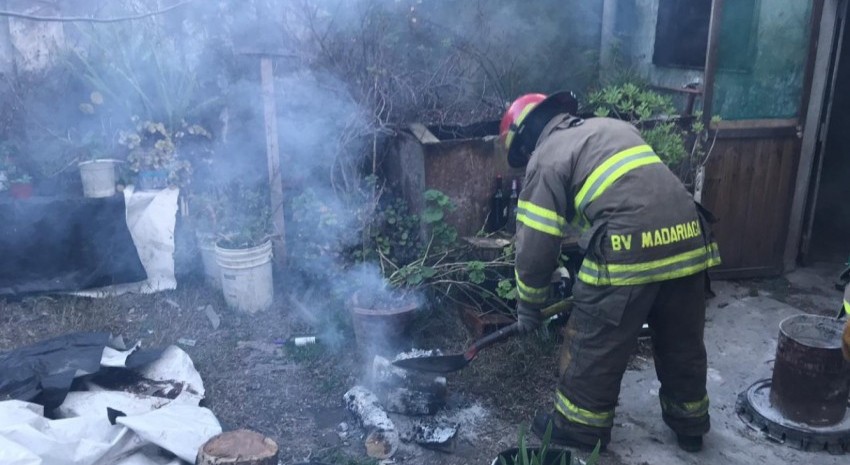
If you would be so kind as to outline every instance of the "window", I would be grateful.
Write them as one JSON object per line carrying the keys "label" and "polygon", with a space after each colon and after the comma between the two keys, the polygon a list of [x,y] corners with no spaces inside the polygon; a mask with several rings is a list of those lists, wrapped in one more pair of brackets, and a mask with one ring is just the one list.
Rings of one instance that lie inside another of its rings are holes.
{"label": "window", "polygon": [[[660,66],[703,69],[705,63],[712,4],[712,0],[659,0],[659,5],[653,59],[653,64]],[[718,53],[721,68],[729,70],[749,70],[755,55],[755,39],[758,29],[759,0],[737,0],[724,2],[720,33],[725,39],[719,44]]]}
{"label": "window", "polygon": [[653,59],[653,64],[660,66],[682,67],[689,68],[703,68],[705,63],[712,0],[659,0],[659,5]]}

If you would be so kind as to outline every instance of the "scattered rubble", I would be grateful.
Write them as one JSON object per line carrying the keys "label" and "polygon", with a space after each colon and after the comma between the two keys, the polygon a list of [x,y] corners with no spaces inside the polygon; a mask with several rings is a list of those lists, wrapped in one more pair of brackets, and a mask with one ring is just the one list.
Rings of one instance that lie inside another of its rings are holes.
{"label": "scattered rubble", "polygon": [[218,329],[221,323],[221,319],[219,315],[215,311],[212,305],[207,305],[202,309],[209,320],[214,330]]}
{"label": "scattered rubble", "polygon": [[457,436],[460,424],[454,423],[443,420],[420,420],[413,424],[410,431],[403,439],[407,442],[414,442],[424,447],[439,450],[445,452],[450,452],[454,445],[454,440]]}
{"label": "scattered rubble", "polygon": [[185,346],[192,347],[196,346],[197,342],[195,339],[183,338],[178,338],[177,343]]}

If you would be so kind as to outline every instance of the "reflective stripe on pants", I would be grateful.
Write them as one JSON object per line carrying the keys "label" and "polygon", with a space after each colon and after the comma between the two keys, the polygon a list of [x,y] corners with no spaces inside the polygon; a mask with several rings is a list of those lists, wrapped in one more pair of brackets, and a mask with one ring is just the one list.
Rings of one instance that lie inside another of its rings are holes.
{"label": "reflective stripe on pants", "polygon": [[709,400],[707,395],[700,400],[689,402],[677,402],[663,395],[659,395],[660,403],[664,414],[675,418],[686,419],[702,418],[708,414],[709,404]]}
{"label": "reflective stripe on pants", "polygon": [[559,390],[556,394],[555,409],[569,421],[597,428],[610,428],[613,426],[614,412],[613,410],[601,412],[596,412],[580,408],[573,403]]}

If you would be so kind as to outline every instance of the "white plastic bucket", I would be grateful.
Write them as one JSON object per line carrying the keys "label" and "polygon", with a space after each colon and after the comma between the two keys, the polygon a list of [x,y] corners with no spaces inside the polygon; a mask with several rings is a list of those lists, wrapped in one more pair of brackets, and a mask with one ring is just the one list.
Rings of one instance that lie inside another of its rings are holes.
{"label": "white plastic bucket", "polygon": [[84,196],[90,198],[96,198],[109,197],[115,195],[115,190],[116,178],[114,164],[113,160],[95,160],[80,163],[79,166],[83,188]]}
{"label": "white plastic bucket", "polygon": [[228,306],[243,312],[252,313],[268,309],[273,302],[272,253],[271,240],[259,246],[246,249],[227,249],[215,246],[216,261],[219,265],[223,295]]}
{"label": "white plastic bucket", "polygon": [[201,235],[197,235],[198,248],[200,252],[205,279],[208,284],[216,289],[221,290],[221,281],[220,268],[217,262],[215,245],[212,237]]}

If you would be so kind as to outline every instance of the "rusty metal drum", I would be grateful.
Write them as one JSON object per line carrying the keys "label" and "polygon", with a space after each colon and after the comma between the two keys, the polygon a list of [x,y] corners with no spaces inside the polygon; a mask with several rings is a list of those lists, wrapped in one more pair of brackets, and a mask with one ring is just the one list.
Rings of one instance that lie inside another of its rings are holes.
{"label": "rusty metal drum", "polygon": [[783,415],[790,420],[813,426],[828,426],[840,423],[846,414],[850,385],[850,363],[844,360],[841,349],[841,338],[843,323],[832,318],[813,315],[796,315],[781,321],[770,395],[771,404]]}

